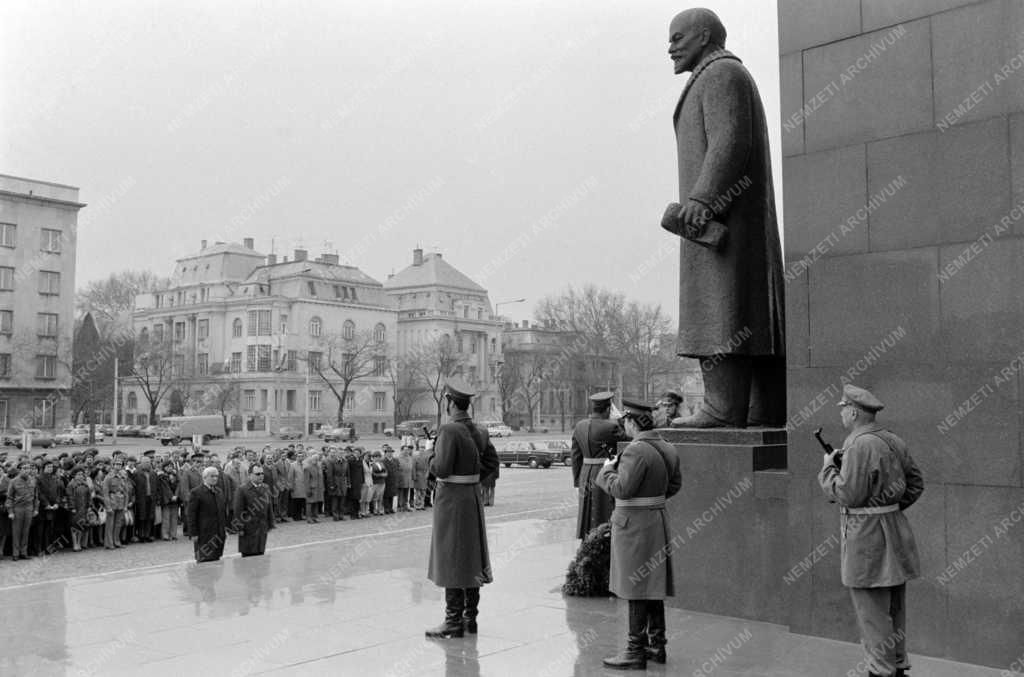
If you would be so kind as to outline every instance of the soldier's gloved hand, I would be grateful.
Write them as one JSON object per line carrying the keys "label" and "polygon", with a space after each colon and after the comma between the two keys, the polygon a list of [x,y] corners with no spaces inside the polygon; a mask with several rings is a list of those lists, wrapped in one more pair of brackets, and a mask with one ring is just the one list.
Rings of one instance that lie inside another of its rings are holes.
{"label": "soldier's gloved hand", "polygon": [[827,467],[829,466],[836,465],[835,460],[836,456],[841,454],[843,450],[842,448],[834,450],[830,453],[824,455],[823,460],[823,467]]}
{"label": "soldier's gloved hand", "polygon": [[605,460],[603,467],[605,467],[611,465],[615,465],[617,461],[617,456],[614,455]]}

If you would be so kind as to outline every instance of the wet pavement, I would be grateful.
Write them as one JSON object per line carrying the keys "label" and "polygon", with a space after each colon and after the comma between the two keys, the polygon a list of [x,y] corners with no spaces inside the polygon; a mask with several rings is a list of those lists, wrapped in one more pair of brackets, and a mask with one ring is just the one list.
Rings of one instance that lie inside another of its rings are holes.
{"label": "wet pavement", "polygon": [[[496,582],[482,589],[479,636],[445,641],[425,641],[422,630],[442,620],[442,592],[425,578],[430,530],[382,521],[378,533],[274,550],[255,558],[228,557],[218,563],[177,564],[21,586],[0,591],[4,631],[0,636],[0,675],[22,676],[47,675],[160,677],[196,674],[202,677],[361,675],[531,676],[629,674],[602,668],[601,658],[616,651],[625,639],[625,602],[619,600],[563,598],[558,591],[575,548],[573,519],[554,507],[550,515],[496,517],[487,524]],[[667,608],[668,665],[650,665],[647,673],[671,675],[825,676],[858,675],[859,646],[787,633],[784,627]],[[1000,671],[914,656],[916,677],[997,677]]]}

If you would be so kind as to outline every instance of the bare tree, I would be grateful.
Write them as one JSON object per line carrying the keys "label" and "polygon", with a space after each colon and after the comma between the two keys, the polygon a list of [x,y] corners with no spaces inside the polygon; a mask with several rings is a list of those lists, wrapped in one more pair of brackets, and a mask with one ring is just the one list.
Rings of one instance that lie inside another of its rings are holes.
{"label": "bare tree", "polygon": [[138,385],[149,405],[149,421],[156,421],[157,410],[164,397],[175,388],[177,379],[174,366],[175,358],[174,344],[170,339],[158,340],[142,334],[137,341],[129,376]]}
{"label": "bare tree", "polygon": [[[652,397],[652,387],[655,377],[666,373],[672,369],[678,358],[666,356],[665,341],[671,327],[671,320],[661,312],[660,306],[630,302],[623,310],[621,315],[613,325],[613,344],[617,353],[624,358],[624,380],[630,387],[631,392],[645,399]],[[674,352],[674,341],[671,341],[671,352]]]}
{"label": "bare tree", "polygon": [[91,282],[76,293],[76,308],[79,313],[92,312],[101,336],[106,334],[110,325],[115,324],[128,312],[134,308],[135,295],[166,288],[170,283],[169,278],[159,276],[148,270],[136,271],[129,270],[111,274],[108,278]]}
{"label": "bare tree", "polygon": [[344,422],[344,410],[346,401],[355,381],[371,376],[378,370],[379,360],[387,360],[387,344],[376,339],[372,330],[365,330],[354,334],[351,339],[339,334],[330,335],[322,339],[320,347],[324,349],[319,360],[310,360],[310,368],[327,386],[338,400],[337,423],[340,427]]}
{"label": "bare tree", "polygon": [[414,385],[430,395],[436,405],[436,422],[440,426],[445,384],[450,377],[460,374],[462,369],[462,361],[453,348],[450,336],[445,334],[413,347],[407,365],[411,372],[411,378]]}
{"label": "bare tree", "polygon": [[405,357],[389,356],[385,368],[385,377],[392,389],[393,411],[393,425],[396,429],[400,421],[411,418],[411,410],[414,402],[422,391],[416,387],[414,370],[410,366],[410,361],[416,359],[415,354]]}

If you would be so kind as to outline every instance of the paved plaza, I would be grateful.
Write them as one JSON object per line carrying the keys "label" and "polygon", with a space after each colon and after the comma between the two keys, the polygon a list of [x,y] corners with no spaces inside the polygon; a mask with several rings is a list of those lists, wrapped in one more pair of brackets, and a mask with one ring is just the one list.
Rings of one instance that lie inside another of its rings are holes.
{"label": "paved plaza", "polygon": [[[517,675],[542,676],[624,674],[602,668],[601,658],[617,650],[625,639],[625,603],[614,599],[564,599],[558,590],[567,564],[574,554],[574,517],[555,504],[526,513],[495,515],[488,525],[496,581],[482,593],[480,635],[459,640],[425,641],[422,630],[439,622],[443,611],[442,591],[425,579],[430,525],[381,518],[376,532],[315,543],[273,547],[265,556],[243,559],[231,554],[218,563],[158,565],[110,575],[89,575],[0,590],[0,604],[6,620],[0,647],[0,675],[34,676],[67,675],[223,676],[406,675]],[[650,664],[649,674],[682,675],[839,677],[858,667],[859,648],[852,644],[791,634],[779,626],[668,608],[669,658],[667,666]],[[1000,671],[914,656],[915,677],[998,677]]]}

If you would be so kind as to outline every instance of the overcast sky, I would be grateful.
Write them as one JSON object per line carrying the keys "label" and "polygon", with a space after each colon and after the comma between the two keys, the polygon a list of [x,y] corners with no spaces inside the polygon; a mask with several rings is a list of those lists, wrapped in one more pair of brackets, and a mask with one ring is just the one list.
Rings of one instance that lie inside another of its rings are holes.
{"label": "overcast sky", "polygon": [[[668,21],[687,5],[675,2],[587,0],[388,2],[382,0],[106,2],[7,1],[0,27],[0,173],[75,185],[89,206],[79,214],[78,285],[128,267],[171,274],[174,258],[198,251],[200,241],[255,239],[258,251],[290,255],[295,247],[338,252],[379,281],[410,263],[414,246],[441,251],[447,260],[488,288],[492,302],[525,297],[527,304],[504,306],[501,312],[517,319],[530,317],[536,300],[571,285],[595,283],[662,306],[675,318],[678,304],[678,245],[658,225],[665,204],[678,199],[672,110],[688,75],[674,77],[667,53]],[[728,45],[755,75],[767,112],[779,186],[779,100],[776,6],[772,0],[706,0],[728,27]]]}

